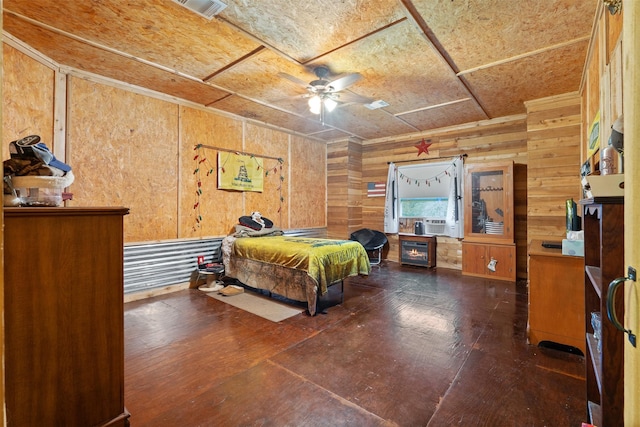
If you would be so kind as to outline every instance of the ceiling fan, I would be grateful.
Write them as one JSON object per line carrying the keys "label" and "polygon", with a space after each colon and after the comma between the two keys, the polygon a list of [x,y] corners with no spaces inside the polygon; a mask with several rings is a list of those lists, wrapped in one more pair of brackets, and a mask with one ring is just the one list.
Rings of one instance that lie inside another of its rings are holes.
{"label": "ceiling fan", "polygon": [[330,69],[325,66],[316,66],[313,71],[317,79],[307,83],[295,77],[285,73],[279,73],[280,76],[289,80],[305,88],[309,92],[301,97],[305,98],[309,98],[308,102],[310,110],[313,114],[320,114],[325,110],[329,112],[333,111],[339,103],[358,103],[367,104],[372,102],[372,99],[349,92],[341,92],[363,78],[359,73],[351,73],[333,80],[329,80]]}

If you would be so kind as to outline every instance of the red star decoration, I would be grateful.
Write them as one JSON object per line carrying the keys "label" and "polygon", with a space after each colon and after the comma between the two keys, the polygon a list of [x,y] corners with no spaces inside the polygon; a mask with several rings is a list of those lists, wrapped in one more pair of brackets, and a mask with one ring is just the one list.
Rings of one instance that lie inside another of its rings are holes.
{"label": "red star decoration", "polygon": [[433,144],[430,142],[428,143],[423,139],[420,143],[419,145],[415,145],[416,148],[418,148],[418,155],[416,156],[420,156],[420,154],[424,152],[424,153],[429,154],[428,148]]}

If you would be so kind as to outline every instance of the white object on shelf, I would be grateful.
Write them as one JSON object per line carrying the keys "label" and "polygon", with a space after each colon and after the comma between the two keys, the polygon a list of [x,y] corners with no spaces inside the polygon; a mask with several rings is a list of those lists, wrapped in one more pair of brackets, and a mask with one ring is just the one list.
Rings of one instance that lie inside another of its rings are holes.
{"label": "white object on shelf", "polygon": [[562,239],[562,255],[580,256],[584,256],[584,240],[574,240]]}

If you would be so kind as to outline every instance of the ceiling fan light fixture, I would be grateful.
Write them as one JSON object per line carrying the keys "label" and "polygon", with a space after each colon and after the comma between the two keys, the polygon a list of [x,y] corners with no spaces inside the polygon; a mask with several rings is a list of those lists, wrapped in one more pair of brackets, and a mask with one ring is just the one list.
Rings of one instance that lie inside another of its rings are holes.
{"label": "ceiling fan light fixture", "polygon": [[309,99],[308,103],[310,110],[311,113],[316,114],[320,114],[322,105],[322,101],[320,97],[317,95],[315,95],[310,98]]}
{"label": "ceiling fan light fixture", "polygon": [[328,98],[328,97],[324,99],[324,106],[325,106],[327,111],[330,112],[331,112],[336,108],[337,104],[337,102],[331,98]]}

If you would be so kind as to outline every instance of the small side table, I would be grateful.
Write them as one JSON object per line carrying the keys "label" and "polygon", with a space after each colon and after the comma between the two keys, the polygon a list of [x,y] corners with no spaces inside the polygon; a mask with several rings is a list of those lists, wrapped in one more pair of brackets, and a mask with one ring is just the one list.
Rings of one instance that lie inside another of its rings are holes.
{"label": "small side table", "polygon": [[205,280],[205,287],[210,287],[211,283],[218,281],[223,277],[225,269],[223,264],[217,264],[212,267],[204,268],[198,268],[195,283],[197,286],[201,280]]}

